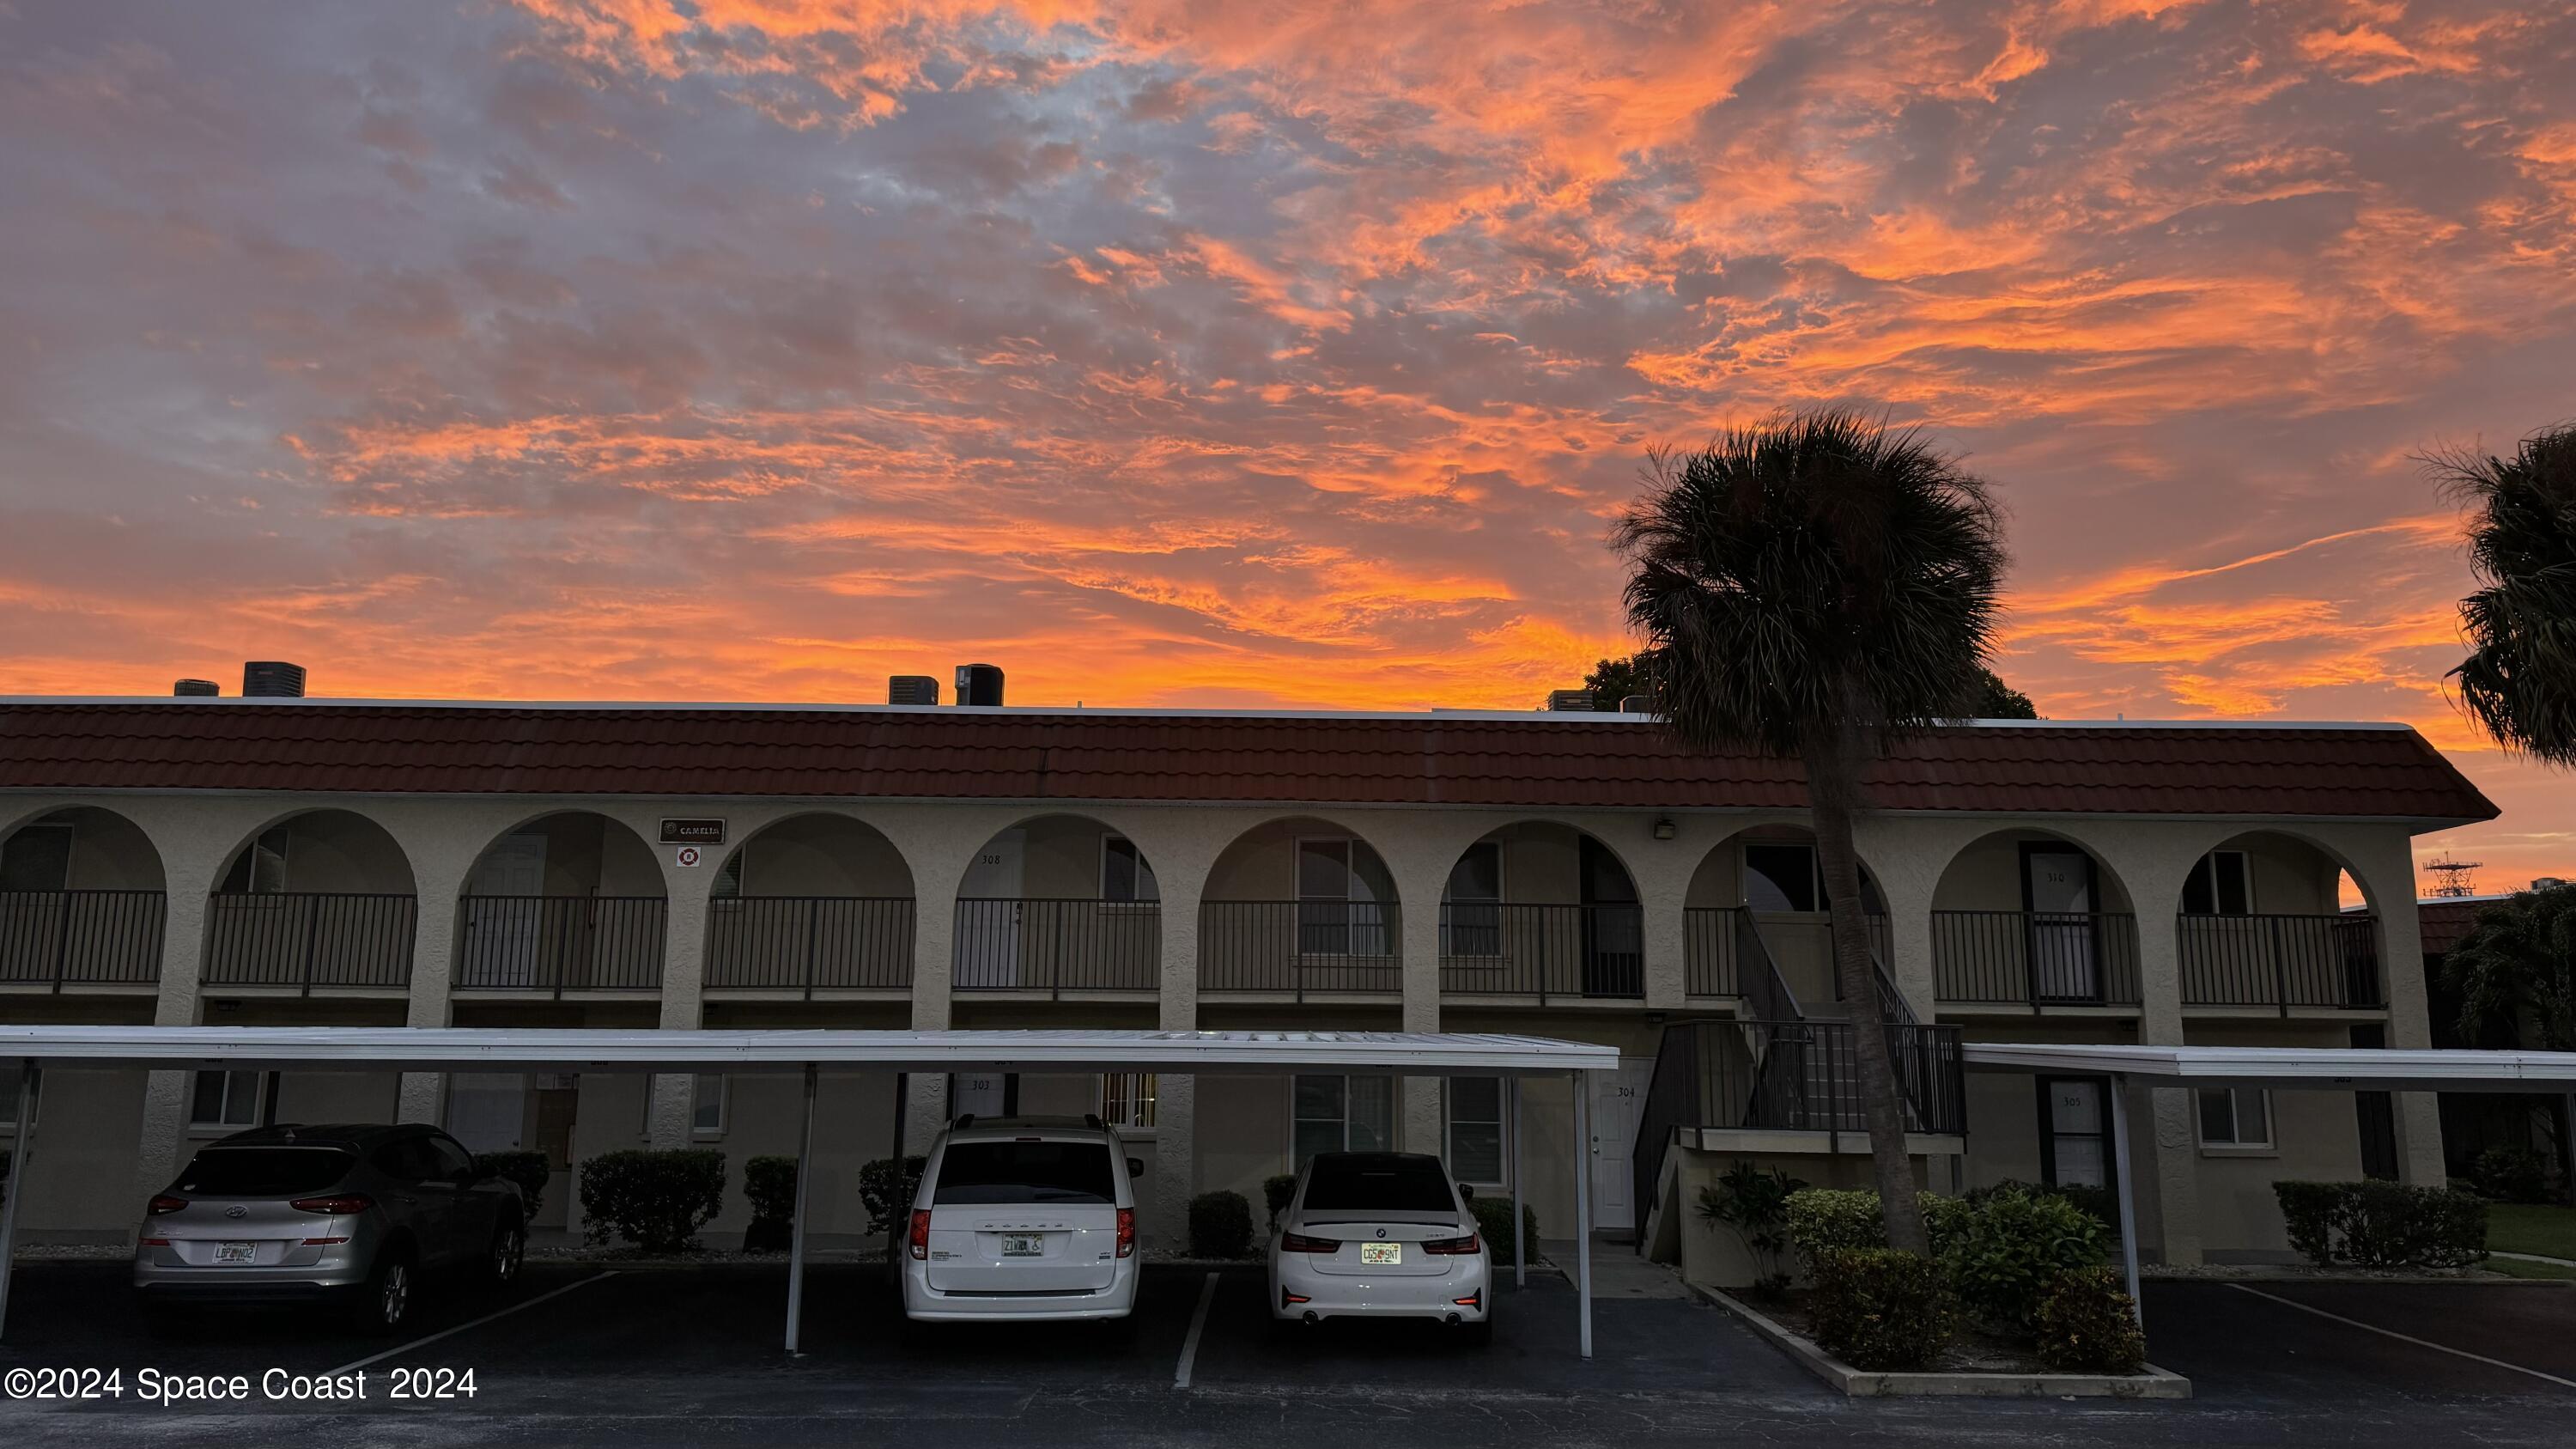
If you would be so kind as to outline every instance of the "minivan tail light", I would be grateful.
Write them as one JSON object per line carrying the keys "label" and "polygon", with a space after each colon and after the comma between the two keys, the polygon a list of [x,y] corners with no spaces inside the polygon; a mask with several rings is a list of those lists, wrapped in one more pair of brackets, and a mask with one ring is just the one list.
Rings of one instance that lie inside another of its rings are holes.
{"label": "minivan tail light", "polygon": [[1282,1252],[1321,1254],[1337,1253],[1341,1246],[1340,1241],[1299,1235],[1294,1233],[1286,1233],[1282,1235],[1280,1247]]}
{"label": "minivan tail light", "polygon": [[909,1240],[910,1256],[917,1261],[927,1260],[931,1213],[925,1209],[917,1209],[911,1214]]}
{"label": "minivan tail light", "polygon": [[1428,1240],[1422,1243],[1423,1252],[1432,1255],[1469,1255],[1479,1252],[1479,1239],[1474,1233],[1463,1237]]}
{"label": "minivan tail light", "polygon": [[362,1194],[351,1193],[291,1200],[290,1206],[298,1210],[325,1215],[352,1215],[365,1212],[374,1206],[372,1198]]}
{"label": "minivan tail light", "polygon": [[188,1206],[188,1199],[163,1194],[153,1196],[148,1202],[148,1213],[152,1215],[161,1215],[182,1210]]}
{"label": "minivan tail light", "polygon": [[1116,1256],[1123,1259],[1133,1255],[1135,1243],[1135,1210],[1131,1208],[1118,1208],[1116,1212]]}

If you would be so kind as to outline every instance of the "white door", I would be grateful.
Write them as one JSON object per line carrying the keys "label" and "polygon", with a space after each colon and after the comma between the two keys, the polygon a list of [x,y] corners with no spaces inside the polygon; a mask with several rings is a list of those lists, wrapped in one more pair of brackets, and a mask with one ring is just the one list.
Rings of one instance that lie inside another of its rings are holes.
{"label": "white door", "polygon": [[2042,999],[2091,1000],[2100,996],[2096,967],[2092,860],[2078,851],[2033,850],[2026,857],[2032,924],[2031,947],[2035,990]]}
{"label": "white door", "polygon": [[546,837],[541,832],[507,834],[491,846],[478,863],[469,884],[467,984],[502,987],[534,985],[542,922],[541,898],[545,883]]}
{"label": "white door", "polygon": [[1623,1056],[1621,1066],[1613,1073],[1592,1073],[1591,1140],[1593,1183],[1593,1219],[1595,1230],[1633,1235],[1636,1227],[1632,1176],[1635,1139],[1653,1068],[1653,1059]]}
{"label": "white door", "polygon": [[959,900],[974,902],[959,912],[955,984],[960,987],[1010,987],[1020,981],[1019,935],[1026,832],[1014,828],[997,834],[972,860],[959,886]]}

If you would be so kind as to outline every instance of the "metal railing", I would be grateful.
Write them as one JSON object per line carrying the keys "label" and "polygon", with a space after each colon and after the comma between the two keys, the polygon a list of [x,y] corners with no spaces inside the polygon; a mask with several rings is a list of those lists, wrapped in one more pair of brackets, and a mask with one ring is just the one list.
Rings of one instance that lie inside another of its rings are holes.
{"label": "metal railing", "polygon": [[454,984],[458,989],[544,992],[559,996],[569,991],[657,991],[661,987],[668,905],[664,897],[466,895],[460,902],[461,931]]}
{"label": "metal railing", "polygon": [[1744,994],[1739,943],[1750,912],[1744,906],[1710,908],[1694,907],[1684,910],[1684,949],[1685,995],[1692,997],[1732,997]]}
{"label": "metal railing", "polygon": [[1497,995],[1534,997],[1543,1003],[1554,998],[1642,999],[1644,992],[1643,917],[1638,904],[1560,905],[1484,902],[1443,902],[1441,909],[1441,989],[1444,995]]}
{"label": "metal railing", "polygon": [[166,897],[162,891],[135,890],[0,891],[0,984],[48,984],[57,992],[68,986],[151,984],[159,979],[166,922]]}
{"label": "metal railing", "polygon": [[316,988],[403,988],[409,986],[418,922],[417,898],[407,893],[218,893],[209,897],[208,945],[202,980],[209,985],[294,987],[309,995]]}
{"label": "metal railing", "polygon": [[1198,989],[1204,993],[1248,992],[1289,993],[1302,1001],[1308,993],[1401,994],[1401,915],[1393,902],[1317,900],[1275,901],[1204,901],[1201,908]]}
{"label": "metal railing", "polygon": [[957,901],[952,981],[956,991],[1042,990],[1054,993],[1119,990],[1152,992],[1160,983],[1161,922],[1159,901],[1130,902],[1083,898],[961,898]]}
{"label": "metal railing", "polygon": [[1929,915],[1937,1000],[1966,1004],[2020,1004],[2035,1012],[2052,1005],[2136,1005],[2141,1000],[2136,917],[2127,913],[2044,913],[1984,910],[1935,910]]}
{"label": "metal railing", "polygon": [[2285,1015],[2293,1007],[2374,1008],[2383,1005],[2376,916],[2362,914],[2306,915],[2182,915],[2177,920],[2182,1005],[2268,1007]]}
{"label": "metal railing", "polygon": [[[1633,1197],[1640,1235],[1675,1134],[1683,1129],[1824,1132],[1835,1151],[1842,1133],[1867,1133],[1867,1122],[1859,1091],[1854,1028],[1838,1021],[1701,1020],[1672,1024],[1663,1030],[1632,1156]],[[1909,1133],[1964,1136],[1966,1131],[1965,1081],[1960,1027],[1942,1025],[1899,1025],[1886,1028]]]}
{"label": "metal railing", "polygon": [[710,989],[799,990],[809,999],[816,990],[908,989],[913,981],[916,914],[912,897],[738,896],[711,901],[705,984]]}

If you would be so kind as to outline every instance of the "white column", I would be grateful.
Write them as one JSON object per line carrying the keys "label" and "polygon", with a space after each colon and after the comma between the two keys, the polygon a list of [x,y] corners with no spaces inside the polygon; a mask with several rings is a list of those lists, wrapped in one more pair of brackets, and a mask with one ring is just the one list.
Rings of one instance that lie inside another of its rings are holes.
{"label": "white column", "polygon": [[[1162,902],[1159,1028],[1169,1031],[1196,1030],[1200,910],[1207,870],[1213,863],[1213,854],[1199,852],[1156,864]],[[1187,1207],[1195,1189],[1195,1077],[1187,1074],[1158,1075],[1151,1210],[1140,1215],[1148,1242],[1177,1243],[1185,1240]]]}
{"label": "white column", "polygon": [[2120,1186],[2123,1270],[2126,1289],[2137,1307],[2138,1320],[2143,1328],[2143,1305],[2138,1266],[2138,1227],[2137,1198],[2129,1152],[2128,1081],[2124,1075],[2114,1075],[2109,1085],[2115,1176]]}
{"label": "white column", "polygon": [[813,1138],[818,1087],[818,1068],[810,1063],[804,1068],[801,1125],[794,1196],[785,1349],[790,1355],[799,1353],[808,1225],[808,1204],[813,1162]]}
{"label": "white column", "polygon": [[[196,1026],[201,1010],[200,980],[213,869],[222,862],[165,858],[167,924],[153,1022],[154,1026]],[[139,1200],[165,1188],[177,1170],[188,1123],[193,1076],[189,1071],[155,1071],[148,1075],[136,1164],[135,1197]]]}
{"label": "white column", "polygon": [[[2186,1089],[2162,1087],[2152,1090],[2152,1165],[2159,1211],[2162,1262],[2171,1265],[2196,1265],[2204,1261],[2198,1196],[2199,1146],[2194,1094]],[[2186,1044],[2186,1032],[2182,1015],[2178,933],[2175,910],[2179,900],[2180,878],[2148,869],[2125,875],[2136,909],[2141,1000],[2140,1043],[2173,1046]]]}
{"label": "white column", "polygon": [[1569,1084],[1573,1096],[1575,1132],[1572,1147],[1575,1157],[1577,1290],[1579,1306],[1579,1332],[1580,1356],[1588,1361],[1592,1357],[1591,1246],[1592,1154],[1588,1103],[1589,1089],[1581,1073],[1570,1073]]}
{"label": "white column", "polygon": [[[463,882],[460,876],[444,874],[432,879],[422,879],[416,887],[418,915],[405,1025],[414,1028],[442,1028],[452,1025],[452,990],[455,967],[454,952]],[[442,1121],[445,1073],[412,1072],[401,1075],[397,1112],[400,1121],[437,1124]],[[425,867],[415,866],[416,878],[429,875]]]}
{"label": "white column", "polygon": [[[1441,860],[1435,874],[1426,869],[1397,875],[1403,944],[1402,967],[1402,1030],[1413,1032],[1438,1032],[1441,1028],[1440,979],[1440,902],[1447,878],[1448,861]],[[1441,1084],[1436,1078],[1406,1077],[1399,1079],[1400,1110],[1399,1143],[1407,1151],[1437,1153],[1441,1151]]]}
{"label": "white column", "polygon": [[[662,855],[667,897],[666,931],[659,1025],[662,1030],[699,1030],[703,1025],[704,966],[708,902],[714,866],[676,867],[670,847],[656,847]],[[664,1074],[653,1077],[649,1143],[656,1149],[682,1148],[690,1144],[693,1112],[694,1078],[688,1074]]]}

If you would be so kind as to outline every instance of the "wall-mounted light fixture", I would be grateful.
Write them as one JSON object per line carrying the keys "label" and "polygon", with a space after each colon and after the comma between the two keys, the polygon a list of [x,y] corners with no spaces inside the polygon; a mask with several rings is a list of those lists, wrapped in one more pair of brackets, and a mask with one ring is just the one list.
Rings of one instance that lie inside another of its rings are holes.
{"label": "wall-mounted light fixture", "polygon": [[1660,816],[1653,822],[1652,831],[1653,837],[1658,840],[1669,840],[1674,838],[1677,832],[1676,822],[1670,816]]}

